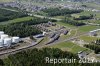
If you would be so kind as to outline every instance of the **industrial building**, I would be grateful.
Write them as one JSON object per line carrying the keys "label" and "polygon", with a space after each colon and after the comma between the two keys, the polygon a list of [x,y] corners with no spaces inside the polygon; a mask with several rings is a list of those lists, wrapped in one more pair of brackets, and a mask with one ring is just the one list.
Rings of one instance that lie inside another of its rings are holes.
{"label": "industrial building", "polygon": [[47,44],[49,44],[59,39],[61,33],[57,33],[59,34],[56,34],[51,38]]}
{"label": "industrial building", "polygon": [[0,31],[0,47],[9,47],[13,44],[15,43],[19,43],[20,39],[19,37],[9,37],[6,33],[5,35],[3,31]]}
{"label": "industrial building", "polygon": [[65,35],[67,35],[69,31],[67,30],[66,30],[62,33]]}
{"label": "industrial building", "polygon": [[84,58],[89,54],[83,51],[79,51],[78,54],[79,59],[82,59]]}
{"label": "industrial building", "polygon": [[42,34],[35,35],[34,37],[37,38],[42,38],[43,37],[48,33],[44,31]]}

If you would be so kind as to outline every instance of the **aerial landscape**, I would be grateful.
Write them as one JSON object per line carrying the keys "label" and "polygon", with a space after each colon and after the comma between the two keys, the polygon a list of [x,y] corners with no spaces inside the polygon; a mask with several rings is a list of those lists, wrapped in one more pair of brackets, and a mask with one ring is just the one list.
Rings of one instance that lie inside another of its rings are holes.
{"label": "aerial landscape", "polygon": [[0,0],[0,66],[100,66],[100,0]]}

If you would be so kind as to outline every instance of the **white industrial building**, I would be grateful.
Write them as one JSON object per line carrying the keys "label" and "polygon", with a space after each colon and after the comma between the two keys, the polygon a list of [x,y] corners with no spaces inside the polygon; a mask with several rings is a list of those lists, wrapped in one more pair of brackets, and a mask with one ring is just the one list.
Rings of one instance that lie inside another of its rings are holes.
{"label": "white industrial building", "polygon": [[0,31],[0,47],[9,47],[13,44],[11,43],[19,43],[20,39],[19,37],[9,37],[6,33],[5,35],[3,31]]}
{"label": "white industrial building", "polygon": [[0,47],[3,47],[3,41],[4,40],[0,39]]}
{"label": "white industrial building", "polygon": [[90,30],[89,35],[92,36],[96,35],[96,32],[100,31],[100,29],[96,29],[96,30],[91,31]]}
{"label": "white industrial building", "polygon": [[21,40],[20,39],[19,37],[12,37],[12,43],[17,43]]}
{"label": "white industrial building", "polygon": [[10,47],[12,42],[12,39],[10,38],[5,38],[4,41],[3,46],[6,47]]}
{"label": "white industrial building", "polygon": [[2,39],[8,38],[8,35],[6,34],[2,34],[1,36],[1,40]]}

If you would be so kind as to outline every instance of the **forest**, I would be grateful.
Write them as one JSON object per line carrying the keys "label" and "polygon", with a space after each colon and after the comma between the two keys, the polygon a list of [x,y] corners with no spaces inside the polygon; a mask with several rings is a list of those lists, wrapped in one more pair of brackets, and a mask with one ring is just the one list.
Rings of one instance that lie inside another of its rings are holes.
{"label": "forest", "polygon": [[90,44],[86,44],[84,45],[85,47],[91,49],[92,51],[93,49],[96,54],[100,53],[100,45],[96,44],[92,44],[94,43]]}
{"label": "forest", "polygon": [[93,15],[88,15],[90,16],[79,16],[79,18],[72,18],[75,20],[81,20],[92,19],[93,17]]}
{"label": "forest", "polygon": [[3,31],[7,34],[11,36],[18,36],[22,38],[23,37],[27,37],[33,35],[39,34],[42,33],[41,30],[37,29],[38,28],[31,26],[34,25],[42,23],[47,23],[49,21],[53,21],[51,22],[55,21],[57,20],[55,20],[44,18],[43,19],[41,18],[33,17],[33,19],[28,21],[17,22],[5,25],[0,25],[0,31]]}
{"label": "forest", "polygon": [[[17,52],[16,54],[12,54],[7,57],[8,58],[2,59],[0,61],[0,65],[3,66],[99,66],[100,63],[88,63],[82,64],[84,63],[78,63],[79,60],[77,55],[69,52],[67,51],[63,51],[57,48],[45,48],[39,49],[33,48],[35,49],[31,49],[20,51],[22,52]],[[45,59],[46,57],[55,58],[66,58],[70,59],[73,58],[77,60],[76,63],[61,63],[55,64],[51,63],[50,65],[50,63],[46,63]]]}
{"label": "forest", "polygon": [[47,23],[48,21],[55,22],[57,21],[53,19],[43,18],[33,17],[33,19],[26,21],[16,22],[12,24],[19,24],[23,23],[25,25],[34,25],[42,23]]}
{"label": "forest", "polygon": [[0,9],[0,22],[10,20],[17,18],[28,16],[28,15],[22,12],[16,12],[4,9]]}
{"label": "forest", "polygon": [[56,8],[50,8],[42,10],[42,11],[48,14],[46,15],[48,16],[59,16],[68,14],[79,13],[83,11],[84,10],[77,10],[71,9],[73,10],[68,9],[64,9]]}
{"label": "forest", "polygon": [[0,26],[1,30],[2,30],[7,34],[11,36],[18,36],[22,38],[22,37],[26,37],[32,35],[34,35],[42,33],[39,29],[37,29],[34,27],[26,25],[20,24],[14,24],[12,25]]}

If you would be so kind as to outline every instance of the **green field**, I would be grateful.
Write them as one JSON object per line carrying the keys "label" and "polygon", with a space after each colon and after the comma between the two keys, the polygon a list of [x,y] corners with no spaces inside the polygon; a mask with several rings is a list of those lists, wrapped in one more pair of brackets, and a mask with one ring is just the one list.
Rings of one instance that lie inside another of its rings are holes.
{"label": "green field", "polygon": [[78,46],[78,45],[71,42],[64,42],[60,43],[49,47],[55,48],[59,48],[65,51],[69,51],[75,53],[76,53],[80,51],[82,51],[89,50],[89,49],[82,47]]}
{"label": "green field", "polygon": [[11,2],[15,0],[13,0],[0,0],[0,2]]}
{"label": "green field", "polygon": [[100,39],[99,37],[95,37],[87,36],[81,36],[80,39],[90,43],[96,41],[98,39]]}
{"label": "green field", "polygon": [[66,23],[60,22],[56,22],[56,24],[58,24],[62,26],[64,26],[70,28],[75,28],[77,27]]}
{"label": "green field", "polygon": [[3,22],[0,22],[0,26],[1,25],[12,23],[20,22],[24,21],[28,21],[34,18],[35,17],[31,17],[30,16],[26,17],[18,18],[15,19]]}
{"label": "green field", "polygon": [[88,25],[90,26],[87,25],[85,26],[80,26],[79,28],[79,32],[87,32],[100,28],[99,26],[94,26]]}

